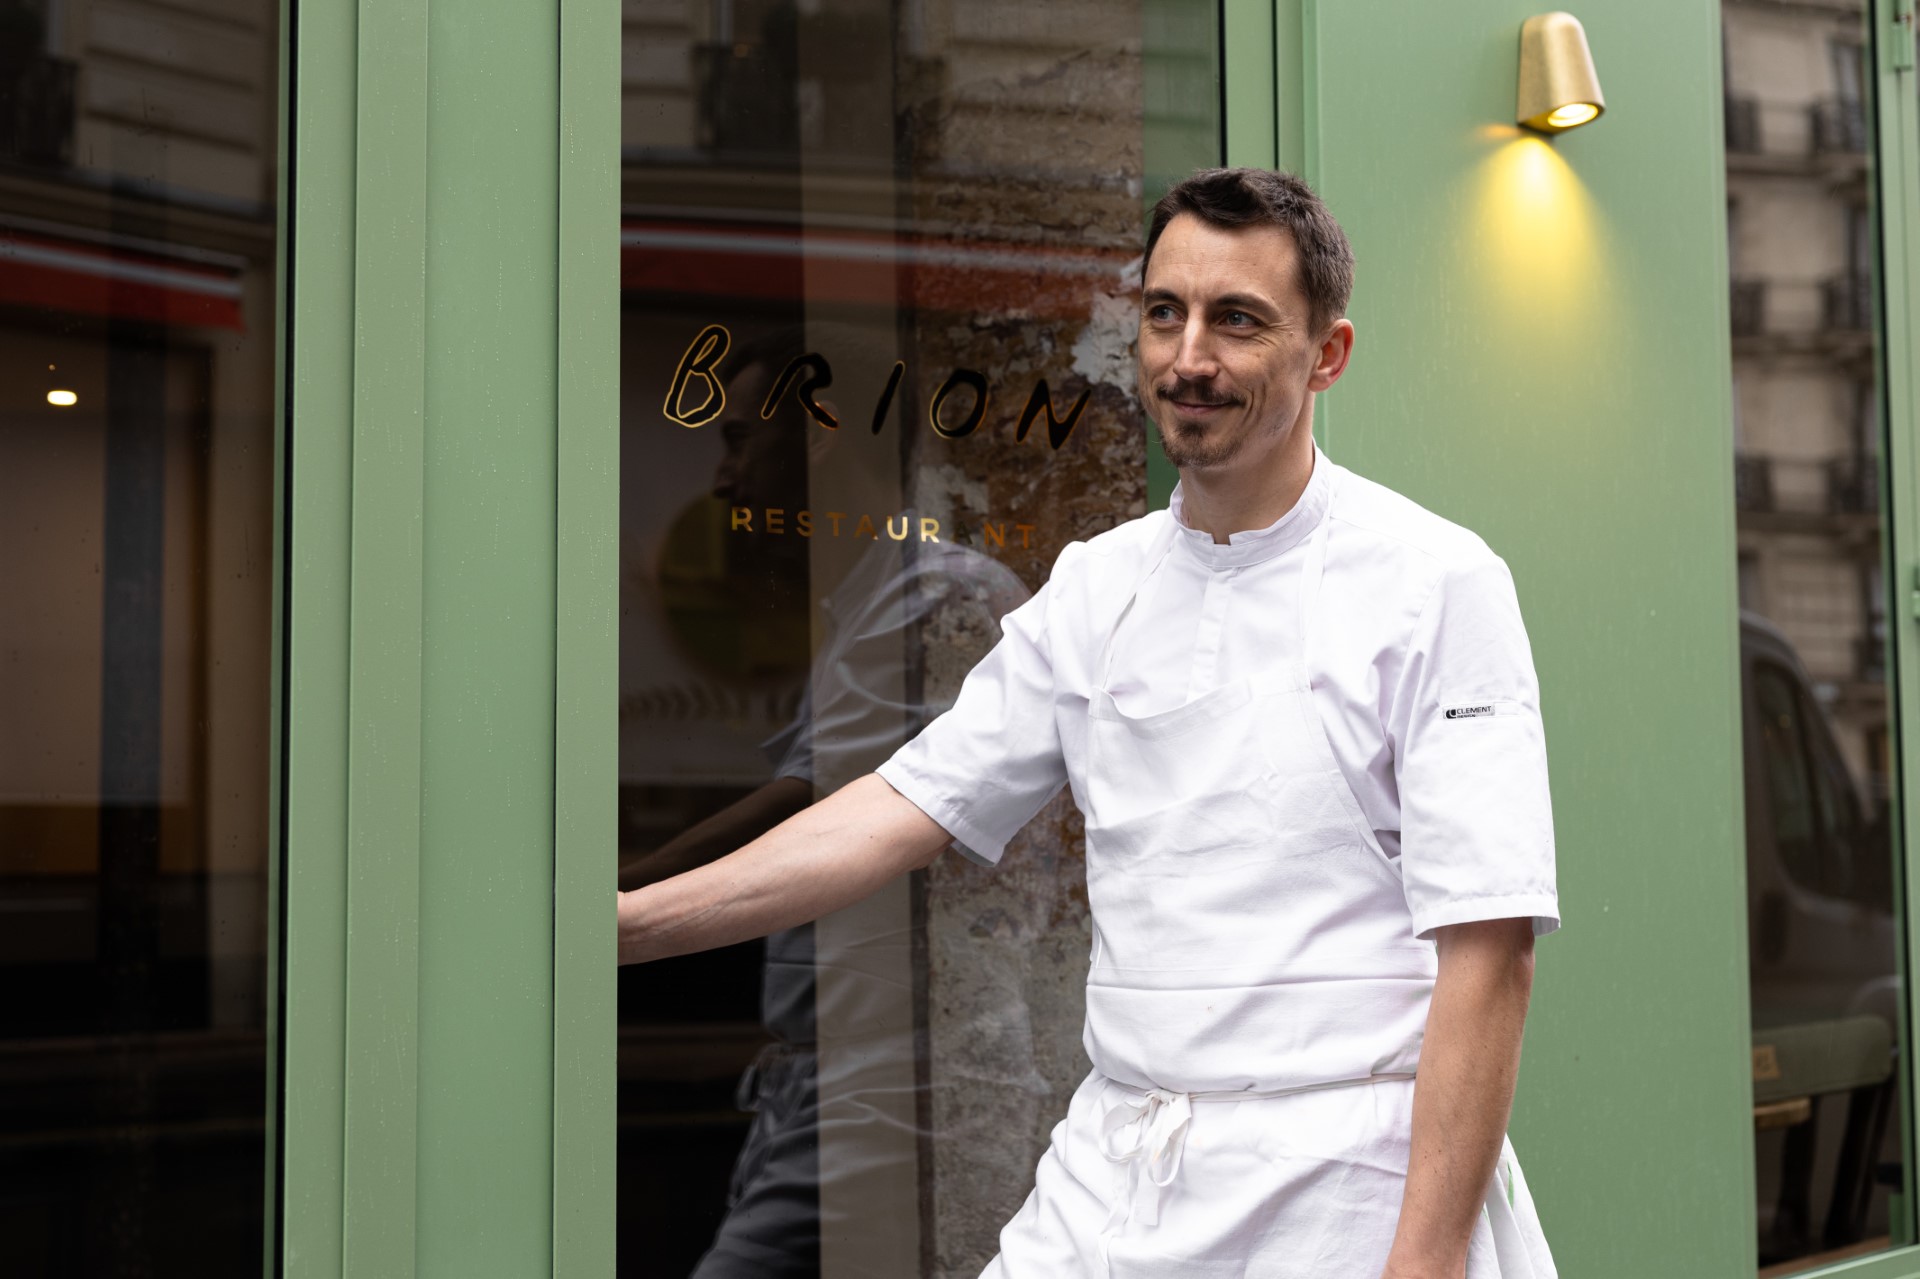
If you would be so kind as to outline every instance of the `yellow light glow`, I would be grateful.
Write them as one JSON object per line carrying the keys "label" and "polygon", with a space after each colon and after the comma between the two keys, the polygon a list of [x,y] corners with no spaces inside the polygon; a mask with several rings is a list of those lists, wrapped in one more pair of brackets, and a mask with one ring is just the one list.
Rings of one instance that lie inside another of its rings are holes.
{"label": "yellow light glow", "polygon": [[77,395],[73,390],[59,389],[47,391],[46,399],[49,404],[58,407],[70,407],[77,404]]}
{"label": "yellow light glow", "polygon": [[1469,219],[1458,240],[1475,264],[1466,274],[1488,303],[1487,315],[1496,321],[1497,342],[1528,351],[1550,341],[1557,346],[1593,346],[1618,324],[1601,218],[1578,175],[1545,137],[1532,133],[1503,142],[1492,139],[1486,157],[1470,178],[1470,197],[1461,208]]}
{"label": "yellow light glow", "polygon": [[1547,121],[1550,127],[1557,129],[1570,129],[1587,123],[1595,119],[1599,114],[1599,109],[1591,103],[1572,103],[1557,108],[1549,114]]}

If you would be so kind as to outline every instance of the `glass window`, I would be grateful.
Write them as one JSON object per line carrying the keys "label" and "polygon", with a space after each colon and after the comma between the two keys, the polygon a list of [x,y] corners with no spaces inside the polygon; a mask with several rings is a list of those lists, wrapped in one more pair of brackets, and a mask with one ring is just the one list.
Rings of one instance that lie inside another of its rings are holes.
{"label": "glass window", "polygon": [[270,645],[271,641],[277,5],[258,0],[186,5],[134,0],[0,0],[0,948],[0,1248],[8,1274],[126,1276],[256,1273],[263,1248]]}
{"label": "glass window", "polygon": [[1789,670],[1777,663],[1755,662],[1753,681],[1765,763],[1764,793],[1767,798],[1773,844],[1785,869],[1799,882],[1818,891],[1822,882],[1820,818],[1816,810],[1812,772],[1806,753],[1800,700]]}
{"label": "glass window", "polygon": [[1857,2],[1818,7],[1722,0],[1728,130],[1726,165],[1736,263],[1732,317],[1742,664],[1746,720],[1747,856],[1759,1259],[1767,1274],[1786,1274],[1912,1240],[1913,1227],[1899,1192],[1906,1165],[1894,1062],[1904,1035],[1896,841],[1887,815],[1891,756],[1883,486],[1884,426],[1876,394],[1879,346],[1873,184],[1869,179],[1872,101],[1865,59],[1867,6]]}
{"label": "glass window", "polygon": [[[943,709],[1063,547],[1146,510],[1146,433],[1132,393],[1138,255],[1153,182],[1220,159],[1214,6],[1175,0],[935,5],[912,0],[715,0],[713,4],[627,6],[624,83],[621,878],[631,887],[715,858],[872,768]],[[977,1273],[1024,1196],[1048,1131],[1087,1068],[1079,1043],[1088,925],[1076,812],[1064,795],[1039,817],[991,875],[952,854],[859,907],[749,946],[621,971],[620,1248],[623,1272],[650,1276],[915,1275]]]}

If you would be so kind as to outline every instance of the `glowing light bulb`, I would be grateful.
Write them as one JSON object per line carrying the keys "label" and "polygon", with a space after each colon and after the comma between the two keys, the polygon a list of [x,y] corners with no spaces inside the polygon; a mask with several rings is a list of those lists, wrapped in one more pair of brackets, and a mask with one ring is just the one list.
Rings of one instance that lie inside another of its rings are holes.
{"label": "glowing light bulb", "polygon": [[70,407],[77,404],[78,397],[74,391],[65,389],[55,389],[47,392],[46,399],[48,404],[57,407]]}
{"label": "glowing light bulb", "polygon": [[1547,122],[1550,127],[1558,129],[1567,129],[1588,123],[1599,115],[1599,110],[1595,105],[1588,103],[1571,103],[1555,109],[1547,116]]}

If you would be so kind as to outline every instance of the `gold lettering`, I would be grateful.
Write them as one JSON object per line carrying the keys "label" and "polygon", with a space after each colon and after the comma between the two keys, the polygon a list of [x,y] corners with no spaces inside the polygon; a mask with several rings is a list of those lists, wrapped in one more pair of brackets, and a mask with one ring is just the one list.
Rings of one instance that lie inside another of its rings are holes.
{"label": "gold lettering", "polygon": [[[724,325],[708,325],[693,340],[681,357],[663,405],[663,412],[669,421],[690,429],[702,427],[722,412],[726,404],[725,387],[716,374],[717,366],[730,347],[731,337]],[[682,407],[691,383],[695,377],[705,384],[706,394],[700,405],[690,410]]]}
{"label": "gold lettering", "polygon": [[832,377],[830,366],[823,356],[816,353],[805,353],[791,360],[771,387],[760,410],[760,418],[771,419],[779,400],[802,373],[807,376],[799,382],[796,395],[804,410],[821,426],[830,430],[838,430],[839,423],[832,413],[817,401],[814,393],[831,385]]}
{"label": "gold lettering", "polygon": [[1044,413],[1047,423],[1049,441],[1052,449],[1057,451],[1071,434],[1088,401],[1090,388],[1083,390],[1063,419],[1055,416],[1050,390],[1044,378],[1036,382],[1028,401],[1019,418],[1016,434],[1016,442],[1023,442],[1036,418]]}
{"label": "gold lettering", "polygon": [[[946,439],[960,438],[970,434],[980,425],[987,411],[989,398],[989,387],[985,376],[972,369],[956,368],[936,391],[929,405],[929,421],[934,431]],[[943,419],[943,410],[948,399],[961,385],[971,389],[974,399],[966,417],[956,426],[947,426]]]}
{"label": "gold lettering", "polygon": [[[848,536],[879,540],[882,525],[888,539],[896,542],[943,543],[942,520],[928,516],[915,517],[910,513],[882,516],[832,511],[818,513],[828,522],[829,536],[842,537],[842,521],[855,521]],[[779,536],[791,533],[810,538],[822,527],[816,522],[816,512],[810,509],[729,507],[729,531]],[[1021,548],[1032,549],[1039,524],[984,520],[980,524],[983,548],[1007,548],[1009,529],[1018,533]],[[759,528],[754,527],[756,514],[761,519]]]}
{"label": "gold lettering", "polygon": [[906,367],[904,361],[896,361],[885,389],[876,406],[872,420],[872,433],[877,435],[881,430],[885,422],[887,414]]}

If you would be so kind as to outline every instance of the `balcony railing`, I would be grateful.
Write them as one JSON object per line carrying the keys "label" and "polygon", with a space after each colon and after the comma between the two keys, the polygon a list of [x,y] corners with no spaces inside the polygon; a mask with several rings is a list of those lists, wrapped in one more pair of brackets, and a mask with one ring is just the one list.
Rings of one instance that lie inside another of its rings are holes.
{"label": "balcony railing", "polygon": [[1775,503],[1772,482],[1771,458],[1749,454],[1735,454],[1734,465],[1736,509],[1743,512],[1766,512],[1774,509]]}
{"label": "balcony railing", "polygon": [[1862,272],[1848,272],[1822,281],[1822,312],[1825,327],[1831,330],[1871,331],[1874,327],[1874,291],[1872,275]]}
{"label": "balcony railing", "polygon": [[1877,514],[1880,509],[1880,486],[1879,459],[1871,455],[1854,455],[1828,461],[1828,499],[1830,511],[1836,514]]}
{"label": "balcony railing", "polygon": [[[893,119],[888,108],[874,109],[874,101],[887,101],[895,72],[908,79],[941,73],[936,61],[924,59],[894,59],[886,28],[860,17],[829,12],[806,22],[820,36],[821,47],[835,49],[838,73],[828,76],[799,76],[792,45],[707,43],[692,45],[692,73],[696,94],[698,147],[704,151],[793,164],[804,147],[810,160],[859,169],[893,164]],[[871,77],[882,67],[889,82],[888,93]]]}
{"label": "balcony railing", "polygon": [[1737,338],[1758,336],[1765,331],[1766,309],[1766,282],[1759,280],[1733,280],[1730,287],[1730,321],[1731,335]]}
{"label": "balcony railing", "polygon": [[1781,514],[1807,516],[1875,516],[1881,510],[1879,458],[1871,455],[1852,455],[1822,460],[1786,459],[1751,453],[1736,453],[1734,461],[1736,510],[1744,513]]}
{"label": "balcony railing", "polygon": [[1865,108],[1860,100],[1848,98],[1832,98],[1817,102],[1809,107],[1809,132],[1811,147],[1816,154],[1836,154],[1860,155],[1866,153],[1868,132]]}
{"label": "balcony railing", "polygon": [[1727,96],[1724,101],[1725,141],[1728,152],[1744,154],[1758,154],[1762,149],[1761,115],[1759,103],[1756,98]]}
{"label": "balcony railing", "polygon": [[1855,638],[1855,677],[1863,683],[1885,683],[1887,678],[1886,643],[1884,634],[1868,634]]}
{"label": "balcony railing", "polygon": [[792,59],[765,47],[725,44],[706,44],[693,46],[693,74],[698,98],[697,135],[702,149],[727,153],[792,154],[798,139],[798,117]]}
{"label": "balcony railing", "polygon": [[0,161],[63,169],[72,163],[75,122],[76,64],[67,60],[35,55],[21,59],[0,54]]}

